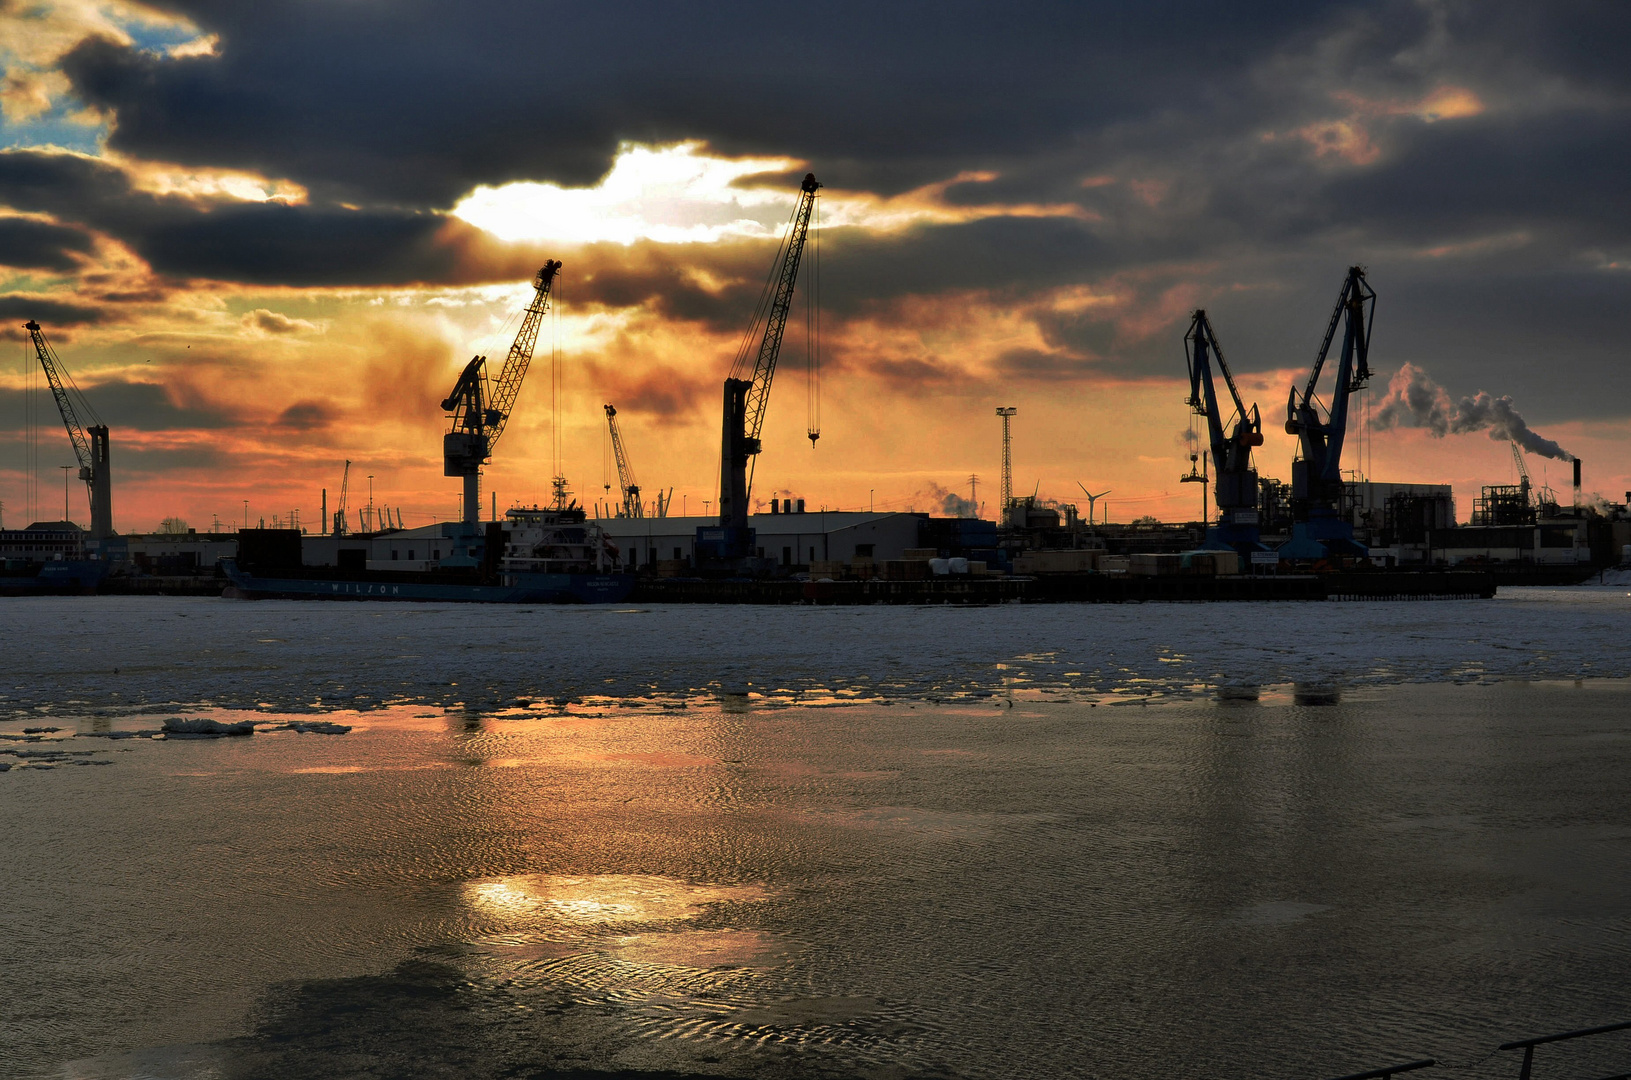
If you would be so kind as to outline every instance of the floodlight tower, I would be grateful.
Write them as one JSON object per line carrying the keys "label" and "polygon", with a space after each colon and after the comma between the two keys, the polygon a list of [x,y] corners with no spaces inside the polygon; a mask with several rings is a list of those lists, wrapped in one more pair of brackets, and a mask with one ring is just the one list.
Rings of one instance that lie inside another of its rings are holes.
{"label": "floodlight tower", "polygon": [[1002,438],[1001,507],[1005,517],[1012,500],[1011,437],[1011,418],[1018,413],[1016,407],[998,407],[995,412],[1002,420],[1003,433]]}

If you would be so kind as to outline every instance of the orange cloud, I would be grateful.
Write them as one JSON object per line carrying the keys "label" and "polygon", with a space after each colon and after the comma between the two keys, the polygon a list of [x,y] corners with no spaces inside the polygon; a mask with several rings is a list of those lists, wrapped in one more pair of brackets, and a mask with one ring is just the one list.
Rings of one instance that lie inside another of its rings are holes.
{"label": "orange cloud", "polygon": [[1350,91],[1335,92],[1331,97],[1347,106],[1350,112],[1344,117],[1314,121],[1283,133],[1269,133],[1264,136],[1265,142],[1285,138],[1300,139],[1311,147],[1317,158],[1335,158],[1356,166],[1370,165],[1381,156],[1372,128],[1389,119],[1411,118],[1427,124],[1481,115],[1487,107],[1471,89],[1443,84],[1420,98],[1407,99],[1393,98],[1371,99]]}

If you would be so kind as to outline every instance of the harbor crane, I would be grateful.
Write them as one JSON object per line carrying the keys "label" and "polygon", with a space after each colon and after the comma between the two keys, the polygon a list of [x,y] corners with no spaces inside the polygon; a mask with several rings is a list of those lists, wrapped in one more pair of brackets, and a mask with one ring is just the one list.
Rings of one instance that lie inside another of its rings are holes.
{"label": "harbor crane", "polygon": [[[1259,541],[1258,478],[1252,460],[1252,448],[1263,445],[1260,414],[1255,403],[1248,409],[1242,400],[1205,309],[1196,309],[1185,339],[1191,390],[1185,404],[1206,421],[1210,454],[1215,481],[1216,520],[1207,522],[1204,549],[1233,550],[1249,557],[1251,552],[1270,550]],[[1233,411],[1226,426],[1213,377],[1213,359],[1229,393]]]}
{"label": "harbor crane", "polygon": [[641,491],[626,453],[616,418],[617,413],[615,407],[609,403],[604,405],[622,496],[622,508],[619,516],[627,518],[644,518],[643,507],[640,496]]}
{"label": "harbor crane", "polygon": [[534,295],[525,312],[519,329],[496,381],[488,382],[485,356],[477,355],[465,366],[449,396],[441,402],[443,410],[451,414],[451,423],[444,437],[444,476],[463,478],[462,519],[472,532],[478,524],[480,507],[479,477],[507,423],[534,352],[543,317],[548,308],[552,284],[561,267],[560,261],[548,260],[533,279]]}
{"label": "harbor crane", "polygon": [[[780,248],[765,287],[723,390],[723,421],[718,531],[703,527],[698,534],[699,553],[712,558],[736,559],[752,554],[752,535],[747,525],[751,484],[750,463],[762,449],[761,435],[768,401],[819,184],[812,173],[804,177],[789,229]],[[756,351],[752,348],[756,330],[763,326]],[[751,376],[744,379],[751,358]]]}
{"label": "harbor crane", "polygon": [[348,458],[345,462],[342,477],[342,484],[339,495],[338,506],[333,515],[332,533],[336,536],[346,535],[349,531],[346,515],[347,510],[349,471],[352,462]]}
{"label": "harbor crane", "polygon": [[[109,430],[68,375],[66,387],[63,378],[65,371],[37,321],[30,320],[23,327],[30,333],[38,359],[45,373],[78,462],[78,477],[87,484],[91,519],[91,539],[102,540],[113,537],[111,505]],[[93,422],[88,429],[82,426],[78,414],[81,408]],[[78,409],[74,403],[76,397],[79,403]]]}
{"label": "harbor crane", "polygon": [[[1368,360],[1376,295],[1368,284],[1363,267],[1350,266],[1306,385],[1300,392],[1294,384],[1289,394],[1285,431],[1299,437],[1299,453],[1292,466],[1293,538],[1279,549],[1281,560],[1315,560],[1331,557],[1364,557],[1368,551],[1353,539],[1352,522],[1343,516],[1344,486],[1340,468],[1351,394],[1363,388],[1372,375]],[[1323,410],[1315,391],[1340,323],[1344,329],[1330,406]]]}
{"label": "harbor crane", "polygon": [[1520,488],[1522,500],[1526,507],[1530,505],[1532,482],[1523,458],[1523,451],[1516,440],[1512,438],[1509,442],[1515,466],[1520,479]]}

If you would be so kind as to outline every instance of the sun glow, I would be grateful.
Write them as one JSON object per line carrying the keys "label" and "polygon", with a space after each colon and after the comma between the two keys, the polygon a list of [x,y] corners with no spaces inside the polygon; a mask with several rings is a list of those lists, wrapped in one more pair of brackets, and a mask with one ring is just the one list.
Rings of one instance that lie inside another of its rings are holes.
{"label": "sun glow", "polygon": [[799,164],[791,159],[769,158],[728,159],[706,155],[702,144],[694,141],[659,147],[627,143],[622,145],[612,168],[596,187],[568,188],[549,183],[515,182],[496,187],[480,186],[453,207],[453,215],[506,241],[613,242],[628,245],[644,239],[670,243],[714,242],[731,236],[772,236],[791,208],[796,192],[735,186],[746,177],[787,171]]}

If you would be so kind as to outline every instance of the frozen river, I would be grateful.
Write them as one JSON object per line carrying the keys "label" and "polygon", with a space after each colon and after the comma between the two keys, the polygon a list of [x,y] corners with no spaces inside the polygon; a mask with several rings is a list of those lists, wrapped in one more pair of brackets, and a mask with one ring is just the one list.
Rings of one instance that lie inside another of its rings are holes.
{"label": "frozen river", "polygon": [[[1317,1077],[1432,1055],[1474,1078],[1517,1075],[1499,1041],[1631,1017],[1631,589],[1506,590],[1494,602],[808,609],[798,608],[531,609],[106,598],[0,601],[7,636],[0,690],[0,926],[0,1075],[131,1078],[535,1075]],[[1631,1038],[1542,1051],[1538,1075],[1605,1075],[1631,1066]],[[257,735],[211,740],[94,737],[159,728],[169,717],[257,720]],[[272,730],[290,720],[338,720],[344,736]]]}

